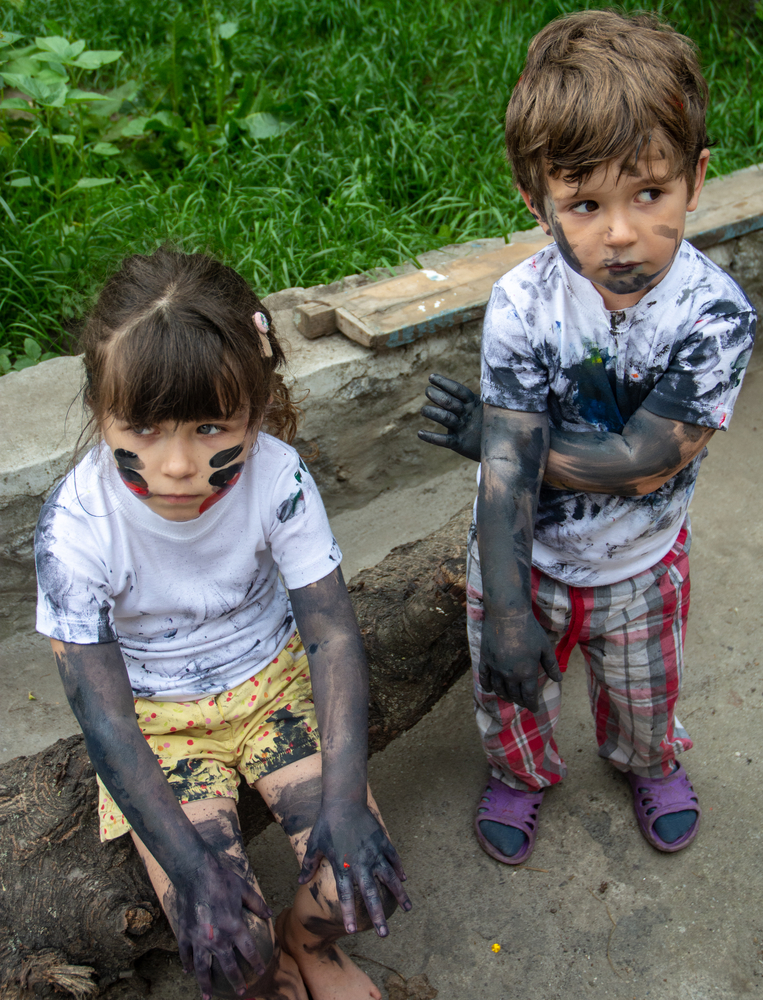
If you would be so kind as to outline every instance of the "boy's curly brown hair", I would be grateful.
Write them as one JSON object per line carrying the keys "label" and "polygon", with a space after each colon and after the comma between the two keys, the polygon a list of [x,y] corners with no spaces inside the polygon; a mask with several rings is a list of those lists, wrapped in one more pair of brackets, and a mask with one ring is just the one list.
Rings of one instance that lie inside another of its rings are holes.
{"label": "boy's curly brown hair", "polygon": [[527,192],[541,215],[548,175],[581,185],[599,166],[612,163],[634,166],[641,156],[652,170],[660,163],[669,165],[669,173],[659,179],[684,177],[691,199],[699,154],[708,144],[705,121],[709,90],[700,70],[694,43],[651,14],[622,15],[612,10],[582,11],[554,20],[531,40],[524,70],[508,104],[505,123],[507,155],[516,184]]}

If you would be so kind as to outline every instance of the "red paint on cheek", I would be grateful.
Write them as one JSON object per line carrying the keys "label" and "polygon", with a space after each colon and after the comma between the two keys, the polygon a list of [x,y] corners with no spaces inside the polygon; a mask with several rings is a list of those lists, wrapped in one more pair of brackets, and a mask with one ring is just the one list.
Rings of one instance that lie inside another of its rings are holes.
{"label": "red paint on cheek", "polygon": [[240,477],[241,473],[239,472],[233,477],[225,487],[204,500],[199,509],[199,513],[203,513],[225,496],[230,489],[236,484]]}
{"label": "red paint on cheek", "polygon": [[123,476],[123,481],[129,490],[137,496],[145,498],[151,496],[149,489],[134,483],[128,482]]}

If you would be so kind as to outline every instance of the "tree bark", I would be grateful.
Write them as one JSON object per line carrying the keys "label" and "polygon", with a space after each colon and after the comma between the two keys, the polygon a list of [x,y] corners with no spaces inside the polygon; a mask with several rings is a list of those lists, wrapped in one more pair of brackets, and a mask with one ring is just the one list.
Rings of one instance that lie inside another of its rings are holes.
{"label": "tree bark", "polygon": [[[67,994],[82,997],[99,993],[129,974],[133,963],[151,948],[175,949],[175,941],[129,836],[101,845],[98,837],[96,781],[81,735],[62,740],[34,756],[16,758],[0,767],[0,997],[12,1000]],[[469,664],[465,628],[465,542],[471,512],[466,508],[441,529],[421,541],[396,548],[378,566],[357,575],[348,585],[366,646],[370,676],[370,751],[377,751],[414,724],[436,703]],[[272,820],[258,796],[242,785],[239,812],[245,841],[251,839]]]}

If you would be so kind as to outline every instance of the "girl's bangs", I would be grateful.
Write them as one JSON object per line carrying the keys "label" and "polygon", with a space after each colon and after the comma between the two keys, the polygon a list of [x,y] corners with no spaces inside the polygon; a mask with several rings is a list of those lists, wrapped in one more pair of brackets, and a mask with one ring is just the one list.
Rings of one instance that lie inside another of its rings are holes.
{"label": "girl's bangs", "polygon": [[235,363],[216,334],[205,330],[168,330],[164,324],[140,326],[111,342],[106,349],[101,380],[101,410],[109,412],[133,427],[152,427],[164,422],[185,423],[202,419],[226,420],[248,407],[247,380],[242,364]]}

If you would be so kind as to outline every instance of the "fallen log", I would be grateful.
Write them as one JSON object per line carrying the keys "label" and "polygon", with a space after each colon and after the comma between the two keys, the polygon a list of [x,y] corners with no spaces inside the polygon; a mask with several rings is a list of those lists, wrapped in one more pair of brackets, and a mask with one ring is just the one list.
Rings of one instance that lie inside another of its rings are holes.
{"label": "fallen log", "polygon": [[[110,997],[137,998],[143,994],[128,984],[134,962],[153,948],[175,949],[174,939],[144,869],[128,837],[100,845],[98,837],[96,782],[81,734],[61,741],[33,756],[16,758],[0,766],[0,997],[15,1000],[67,995],[81,997],[96,995],[110,987]],[[419,721],[469,665],[465,631],[465,542],[471,511],[466,508],[439,530],[421,541],[396,548],[378,566],[360,573],[348,585],[368,654],[370,678],[370,749],[373,753]],[[270,822],[271,816],[258,796],[242,786],[239,810],[244,838],[248,841]]]}

